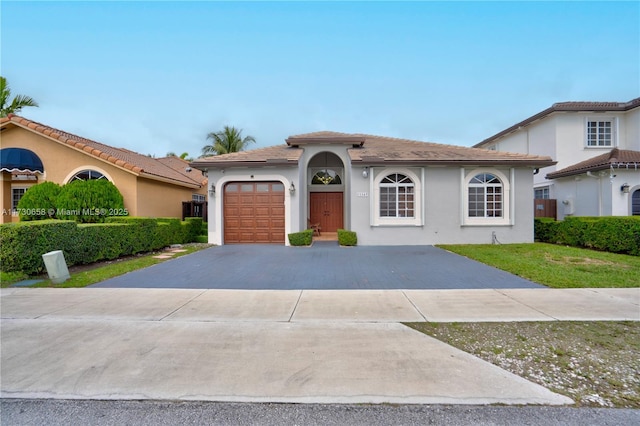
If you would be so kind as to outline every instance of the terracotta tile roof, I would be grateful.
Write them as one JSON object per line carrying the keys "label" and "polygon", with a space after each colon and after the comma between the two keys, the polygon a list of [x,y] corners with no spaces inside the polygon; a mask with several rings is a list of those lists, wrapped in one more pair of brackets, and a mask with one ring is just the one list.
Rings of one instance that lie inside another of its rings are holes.
{"label": "terracotta tile roof", "polygon": [[362,148],[352,148],[348,150],[352,163],[382,164],[397,163],[414,163],[453,165],[462,164],[489,164],[502,165],[517,164],[537,166],[546,166],[554,164],[550,157],[504,152],[427,142],[422,142],[404,139],[357,134],[365,138],[365,142]]}
{"label": "terracotta tile roof", "polygon": [[578,163],[557,171],[547,174],[545,178],[552,179],[586,173],[588,171],[594,171],[607,170],[611,168],[618,169],[625,168],[640,171],[640,151],[622,150],[615,148],[609,152]]}
{"label": "terracotta tile roof", "polygon": [[178,172],[197,183],[206,186],[207,178],[203,176],[202,172],[199,170],[191,168],[188,161],[176,156],[167,156],[169,157],[156,158],[156,160]]}
{"label": "terracotta tile roof", "polygon": [[189,163],[193,168],[206,168],[210,166],[220,167],[227,166],[260,166],[273,164],[274,165],[297,165],[303,151],[302,149],[283,145],[277,145],[268,147],[226,154],[201,158]]}
{"label": "terracotta tile roof", "polygon": [[194,167],[246,165],[263,165],[270,162],[281,164],[296,164],[303,150],[293,147],[310,143],[340,143],[355,146],[347,149],[352,163],[372,165],[410,163],[451,165],[474,164],[510,165],[517,164],[543,167],[555,164],[550,157],[535,156],[523,154],[509,153],[457,146],[362,134],[353,134],[325,131],[292,136],[286,139],[290,146],[284,145],[205,158],[191,163]]}
{"label": "terracotta tile roof", "polygon": [[480,148],[522,127],[526,126],[551,114],[557,112],[623,112],[640,107],[640,98],[636,98],[626,102],[593,102],[579,101],[555,103],[550,107],[500,132],[478,143],[474,147]]}
{"label": "terracotta tile roof", "polygon": [[172,183],[183,186],[195,187],[200,185],[201,183],[175,170],[169,166],[153,158],[125,149],[110,146],[57,129],[39,123],[13,114],[7,116],[0,119],[0,125],[3,129],[10,124],[38,133],[57,142],[84,152],[89,155],[124,169],[136,175]]}

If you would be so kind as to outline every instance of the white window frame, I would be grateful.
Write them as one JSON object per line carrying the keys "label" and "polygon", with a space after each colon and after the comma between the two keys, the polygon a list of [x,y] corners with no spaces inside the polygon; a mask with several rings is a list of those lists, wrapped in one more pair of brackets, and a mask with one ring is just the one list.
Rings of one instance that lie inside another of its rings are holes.
{"label": "white window frame", "polygon": [[17,190],[24,190],[22,196],[24,196],[24,193],[32,186],[12,186],[11,189],[11,211],[13,212],[17,212],[17,207],[18,203],[17,202],[14,206],[14,191]]}
{"label": "white window frame", "polygon": [[[483,226],[512,225],[511,214],[511,186],[509,177],[505,173],[493,168],[477,168],[467,172],[462,168],[462,175],[463,175],[461,192],[462,194],[462,219],[463,225],[470,226]],[[498,178],[502,184],[502,217],[475,217],[469,216],[469,186],[472,179],[479,174],[490,174]]]}
{"label": "white window frame", "polygon": [[204,194],[200,194],[192,193],[192,201],[199,202],[204,202],[206,201],[206,197]]}
{"label": "white window frame", "polygon": [[[615,117],[606,116],[606,117],[591,116],[585,118],[585,147],[589,149],[609,149],[617,146],[617,121]],[[599,135],[600,123],[610,123],[610,144],[604,145],[599,144]],[[598,123],[596,129],[596,137],[595,144],[590,144],[590,123]]]}
{"label": "white window frame", "polygon": [[[386,169],[376,170],[376,174],[372,182],[372,191],[373,195],[371,208],[373,213],[372,218],[372,226],[422,226],[423,222],[422,217],[422,183],[420,177],[411,170],[399,168],[384,168]],[[414,217],[386,217],[380,216],[380,193],[381,181],[388,176],[396,173],[404,175],[413,181],[414,195]]]}
{"label": "white window frame", "polygon": [[[537,199],[535,195],[536,193],[536,191],[542,191],[543,193],[543,197],[540,199],[549,199],[550,197],[550,186],[543,186],[539,187],[534,187],[534,199]],[[546,196],[546,197],[544,196],[545,194]],[[545,193],[546,190],[546,195]]]}
{"label": "white window frame", "polygon": [[115,183],[111,175],[101,168],[94,165],[83,165],[85,166],[78,167],[74,169],[69,173],[67,175],[63,182],[70,183],[76,174],[85,170],[90,170],[95,171],[100,173],[110,182]]}

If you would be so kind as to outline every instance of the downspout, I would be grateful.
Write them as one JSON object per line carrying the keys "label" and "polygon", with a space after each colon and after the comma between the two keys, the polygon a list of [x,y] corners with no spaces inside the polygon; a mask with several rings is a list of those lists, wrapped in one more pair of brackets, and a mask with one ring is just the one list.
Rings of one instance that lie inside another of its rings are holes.
{"label": "downspout", "polygon": [[510,215],[510,225],[515,225],[515,202],[516,204],[515,197],[516,192],[515,189],[515,169],[510,167],[510,186],[509,201]]}
{"label": "downspout", "polygon": [[586,175],[592,178],[594,178],[598,180],[598,215],[602,217],[602,212],[603,208],[602,203],[602,190],[601,177],[599,176],[594,175],[591,171],[586,171]]}
{"label": "downspout", "polygon": [[459,220],[460,218],[460,224],[462,227],[465,223],[465,169],[461,166],[460,171],[460,208],[459,214],[460,214]]}
{"label": "downspout", "polygon": [[425,168],[424,165],[421,169],[421,182],[422,194],[420,194],[421,200],[421,224],[424,228],[425,222],[425,205],[426,193],[425,172]]}

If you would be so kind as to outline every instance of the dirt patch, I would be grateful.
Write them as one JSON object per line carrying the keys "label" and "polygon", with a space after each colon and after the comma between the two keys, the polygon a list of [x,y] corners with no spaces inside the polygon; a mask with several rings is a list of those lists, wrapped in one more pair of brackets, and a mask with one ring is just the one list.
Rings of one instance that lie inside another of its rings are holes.
{"label": "dirt patch", "polygon": [[607,266],[618,266],[622,268],[628,268],[628,265],[617,264],[614,262],[597,259],[590,258],[586,257],[581,257],[563,256],[561,257],[553,256],[550,254],[545,254],[545,258],[548,262],[557,264],[572,265],[584,265]]}
{"label": "dirt patch", "polygon": [[502,368],[556,392],[570,397],[580,406],[640,408],[640,322],[557,322],[468,323],[412,323],[407,325],[492,363]]}

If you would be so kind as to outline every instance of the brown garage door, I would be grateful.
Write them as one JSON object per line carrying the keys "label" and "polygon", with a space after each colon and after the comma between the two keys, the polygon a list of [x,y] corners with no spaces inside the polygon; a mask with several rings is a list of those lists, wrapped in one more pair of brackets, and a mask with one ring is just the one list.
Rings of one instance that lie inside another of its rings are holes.
{"label": "brown garage door", "polygon": [[224,191],[224,243],[277,243],[281,244],[285,243],[284,196],[284,185],[279,182],[233,182],[226,185]]}

